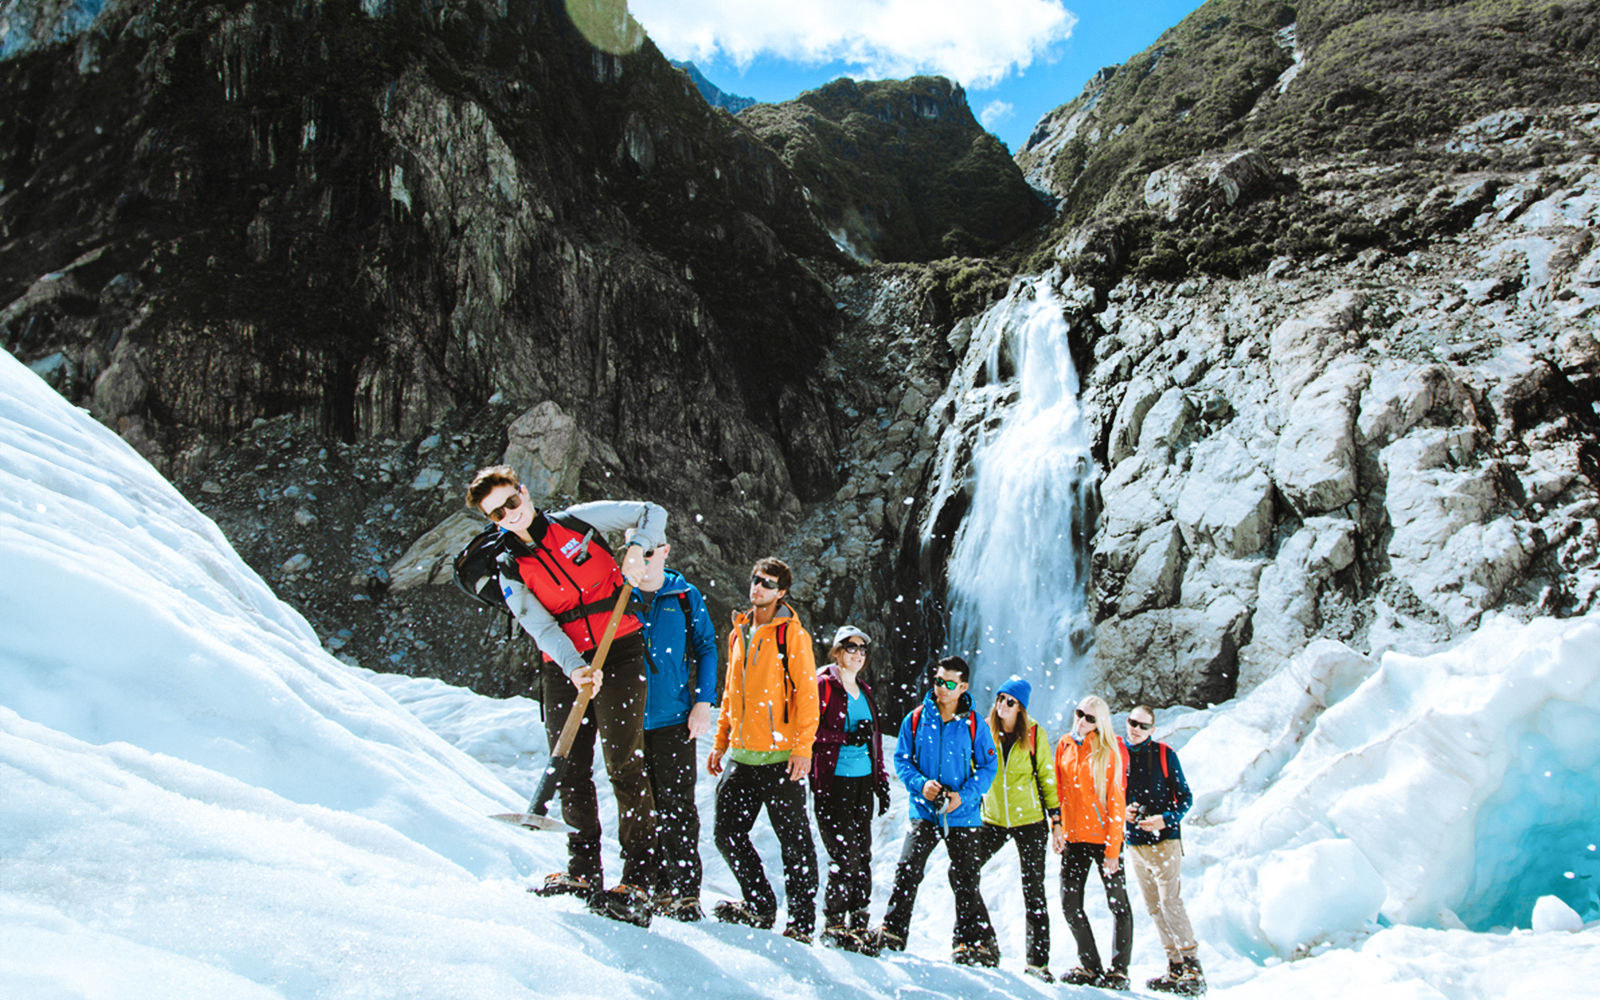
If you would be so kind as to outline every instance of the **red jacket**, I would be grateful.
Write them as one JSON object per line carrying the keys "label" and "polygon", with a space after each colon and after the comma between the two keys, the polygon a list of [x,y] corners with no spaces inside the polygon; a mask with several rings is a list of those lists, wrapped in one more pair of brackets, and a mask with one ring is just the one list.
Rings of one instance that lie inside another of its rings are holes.
{"label": "red jacket", "polygon": [[[624,581],[620,569],[601,539],[593,538],[584,546],[584,535],[540,514],[544,527],[542,534],[534,527],[535,543],[528,554],[519,554],[516,560],[519,576],[538,602],[553,615],[578,652],[585,653],[597,647]],[[624,614],[615,636],[620,637],[639,631],[642,626],[632,614]]]}

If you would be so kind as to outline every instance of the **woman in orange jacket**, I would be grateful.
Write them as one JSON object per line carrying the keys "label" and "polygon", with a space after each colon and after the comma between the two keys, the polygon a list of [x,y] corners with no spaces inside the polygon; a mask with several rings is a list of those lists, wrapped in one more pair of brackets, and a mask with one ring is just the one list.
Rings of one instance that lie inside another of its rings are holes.
{"label": "woman in orange jacket", "polygon": [[[1124,838],[1125,776],[1121,753],[1111,727],[1109,707],[1100,696],[1086,696],[1075,709],[1073,729],[1056,746],[1055,763],[1062,824],[1055,829],[1053,848],[1064,855],[1061,872],[1064,913],[1077,944],[1080,964],[1063,978],[1068,984],[1095,985],[1105,989],[1128,990],[1132,939],[1132,914],[1120,858]],[[1104,968],[1082,903],[1089,867],[1097,865],[1114,919],[1114,949],[1110,971]]]}

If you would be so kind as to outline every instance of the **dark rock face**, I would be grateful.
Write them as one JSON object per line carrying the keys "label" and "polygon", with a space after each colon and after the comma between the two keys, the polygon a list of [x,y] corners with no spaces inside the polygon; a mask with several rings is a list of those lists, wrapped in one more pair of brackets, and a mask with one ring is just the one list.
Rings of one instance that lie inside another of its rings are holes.
{"label": "dark rock face", "polygon": [[[672,492],[686,468],[727,477],[747,470],[805,498],[832,492],[835,449],[828,417],[803,387],[839,323],[831,296],[799,254],[824,261],[833,254],[782,164],[755,136],[709,108],[651,46],[621,57],[598,50],[571,26],[562,3],[534,2],[501,17],[491,8],[403,4],[376,20],[350,2],[301,7],[127,4],[72,43],[39,49],[0,64],[0,88],[11,105],[0,130],[0,296],[4,344],[28,362],[62,353],[61,388],[133,438],[159,466],[177,474],[199,466],[252,420],[294,414],[338,439],[418,435],[453,408],[480,405],[497,392],[513,400],[553,399],[617,448],[633,489]],[[781,461],[752,460],[755,440],[775,442]]]}
{"label": "dark rock face", "polygon": [[804,186],[816,216],[839,243],[861,258],[888,261],[924,261],[953,256],[979,256],[992,253],[1048,218],[1049,212],[1025,182],[1003,145],[974,120],[962,89],[939,77],[919,77],[906,81],[857,82],[842,79],[782,105],[758,105],[740,116],[780,154]]}

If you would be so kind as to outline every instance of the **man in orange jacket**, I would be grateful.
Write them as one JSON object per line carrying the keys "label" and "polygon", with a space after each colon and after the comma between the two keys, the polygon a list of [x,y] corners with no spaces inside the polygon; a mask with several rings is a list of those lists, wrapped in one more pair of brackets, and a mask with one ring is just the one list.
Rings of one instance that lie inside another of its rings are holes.
{"label": "man in orange jacket", "polygon": [[[818,868],[801,779],[809,772],[819,710],[812,640],[785,599],[792,582],[791,569],[779,559],[767,558],[755,564],[750,583],[751,609],[735,613],[728,639],[728,667],[714,747],[707,759],[708,774],[721,776],[715,794],[714,837],[717,847],[739,883],[743,900],[720,902],[713,911],[718,920],[768,929],[776,922],[776,898],[749,834],[763,805],[779,842],[784,866],[788,916],[784,936],[808,944],[814,929]],[[733,758],[724,773],[723,755]]]}

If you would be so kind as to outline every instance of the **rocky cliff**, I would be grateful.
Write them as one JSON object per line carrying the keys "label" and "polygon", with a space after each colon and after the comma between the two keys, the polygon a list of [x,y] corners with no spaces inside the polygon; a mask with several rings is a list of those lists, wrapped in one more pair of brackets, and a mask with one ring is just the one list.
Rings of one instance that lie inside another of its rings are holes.
{"label": "rocky cliff", "polygon": [[[1062,198],[1062,220],[1036,260],[1066,291],[1102,496],[1091,549],[1090,595],[1096,632],[1091,684],[1121,699],[1213,703],[1260,682],[1314,637],[1336,638],[1371,652],[1451,639],[1493,612],[1568,615],[1592,608],[1600,582],[1600,390],[1595,313],[1600,304],[1599,105],[1580,103],[1593,94],[1596,5],[1420,4],[1378,14],[1358,5],[1213,2],[1126,64],[1100,72],[1079,98],[1044,118],[1018,159],[1032,180]],[[968,449],[990,432],[994,417],[951,386],[956,412],[939,447]]]}
{"label": "rocky cliff", "polygon": [[756,105],[740,117],[777,151],[802,185],[816,217],[840,245],[862,260],[915,261],[991,255],[1045,221],[1049,215],[1000,142],[975,121],[961,88],[940,77],[919,77],[904,81],[859,82],[841,79],[786,103]]}
{"label": "rocky cliff", "polygon": [[[672,510],[674,559],[725,613],[755,556],[776,552],[796,566],[795,604],[818,637],[849,621],[878,638],[876,670],[903,701],[949,636],[952,544],[974,508],[979,456],[1021,399],[1019,298],[1049,292],[1078,373],[1090,460],[1069,470],[1091,499],[1066,524],[1076,554],[1044,538],[1045,580],[1082,566],[1089,623],[1004,621],[994,627],[1046,631],[1115,700],[1217,702],[1268,674],[1308,638],[1335,637],[1370,651],[1450,638],[1491,612],[1568,614],[1591,608],[1600,579],[1597,443],[1600,107],[1572,99],[1592,82],[1595,5],[1410,4],[1386,19],[1359,5],[1213,2],[1046,120],[1014,164],[975,128],[960,91],[938,81],[831,86],[751,124],[709,107],[612,4],[577,5],[620,44],[594,45],[555,2],[499,7],[200,4],[34,5],[27,46],[1,39],[0,95],[0,332],[6,347],[140,446],[215,517],[248,560],[313,621],[330,648],[368,665],[436,675],[498,693],[521,689],[528,653],[443,585],[442,560],[474,519],[452,514],[471,468],[508,458],[547,500],[645,494]],[[863,256],[935,261],[855,267],[834,249],[841,231]],[[1024,173],[1062,206],[1043,227]],[[956,258],[1014,240],[1004,259]],[[1017,245],[1037,276],[1012,280]],[[1441,59],[1470,42],[1480,60]],[[919,163],[938,184],[907,183]]]}

